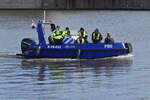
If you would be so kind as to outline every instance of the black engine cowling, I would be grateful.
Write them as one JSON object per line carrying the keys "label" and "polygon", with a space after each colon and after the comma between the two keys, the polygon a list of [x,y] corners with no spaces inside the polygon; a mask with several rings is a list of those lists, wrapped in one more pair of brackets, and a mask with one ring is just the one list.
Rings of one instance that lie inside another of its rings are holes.
{"label": "black engine cowling", "polygon": [[125,43],[125,47],[127,48],[127,53],[132,53],[133,49],[131,43]]}
{"label": "black engine cowling", "polygon": [[29,46],[32,45],[36,44],[37,43],[33,40],[29,38],[24,38],[26,39],[23,39],[21,43],[21,47],[22,53],[23,53],[28,50]]}

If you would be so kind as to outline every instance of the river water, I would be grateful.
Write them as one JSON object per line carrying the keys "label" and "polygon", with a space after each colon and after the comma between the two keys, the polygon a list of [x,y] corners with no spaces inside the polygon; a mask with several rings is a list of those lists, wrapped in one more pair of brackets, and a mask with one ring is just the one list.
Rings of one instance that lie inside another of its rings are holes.
{"label": "river water", "polygon": [[[150,12],[148,11],[47,11],[47,19],[52,21],[58,25],[63,29],[68,25],[73,31],[77,31],[81,27],[85,28],[89,35],[89,42],[90,40],[90,34],[97,26],[100,30],[105,38],[107,32],[111,32],[116,42],[131,42],[134,50],[132,55],[111,58],[103,59],[86,60],[70,59],[27,59],[19,58],[14,55],[21,52],[20,47],[20,43],[22,39],[29,37],[37,40],[37,33],[31,29],[31,19],[36,21],[43,19],[43,11],[36,10],[26,11],[27,10],[9,11],[5,10],[0,12],[0,99],[3,100],[150,100],[150,92],[149,88],[150,84],[150,63],[149,59],[150,55]],[[47,28],[46,32],[49,34]]]}

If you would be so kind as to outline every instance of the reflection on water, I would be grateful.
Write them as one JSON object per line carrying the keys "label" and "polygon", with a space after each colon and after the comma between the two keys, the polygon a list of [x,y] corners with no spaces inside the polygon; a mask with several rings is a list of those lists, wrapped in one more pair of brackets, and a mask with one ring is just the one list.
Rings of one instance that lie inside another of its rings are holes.
{"label": "reflection on water", "polygon": [[[128,57],[124,58],[116,58],[98,59],[92,60],[62,59],[15,59],[9,58],[11,62],[10,67],[9,68],[9,64],[5,65],[5,59],[3,59],[3,65],[8,67],[1,67],[0,71],[1,75],[0,78],[2,82],[1,83],[2,87],[0,87],[0,93],[2,93],[0,96],[7,92],[7,96],[2,97],[7,100],[11,99],[8,97],[14,97],[19,100],[20,98],[25,100],[31,98],[34,100],[40,100],[44,98],[46,99],[61,100],[73,100],[85,98],[86,100],[90,100],[90,99],[94,94],[96,98],[100,98],[98,93],[108,93],[107,89],[109,90],[110,88],[114,89],[115,92],[116,90],[116,83],[121,86],[122,82],[118,82],[129,73],[133,62],[131,57]],[[22,63],[18,64],[16,60],[18,60]],[[105,98],[105,95],[102,95],[101,98]],[[9,71],[3,71],[7,69]],[[99,89],[98,91],[96,90]],[[12,92],[15,91],[14,93]],[[90,93],[91,95],[88,94]],[[30,96],[32,97],[27,97]]]}
{"label": "reflection on water", "polygon": [[[13,98],[15,98],[15,100],[26,100],[30,99],[35,100],[47,99],[58,100],[73,100],[82,99],[91,100],[95,94],[95,98],[103,98],[106,96],[103,94],[99,97],[99,93],[108,93],[108,92],[107,90],[112,89],[117,92],[110,92],[109,93],[112,93],[118,94],[116,88],[122,84],[121,80],[125,77],[130,73],[132,64],[133,64],[132,57],[114,58],[84,60],[74,59],[24,59],[12,57],[12,55],[8,56],[8,55],[4,57],[0,57],[0,95],[1,99],[5,100],[9,100]],[[127,96],[127,94],[124,95]],[[125,92],[120,92],[123,93]]]}
{"label": "reflection on water", "polygon": [[[73,83],[68,79],[85,79],[89,77],[96,77],[98,78],[104,75],[105,76],[110,78],[118,74],[123,74],[128,72],[132,63],[132,59],[130,58],[118,59],[108,58],[106,61],[106,59],[88,60],[64,60],[66,61],[60,59],[58,60],[40,59],[26,60],[22,60],[22,61],[21,65],[23,70],[27,70],[38,69],[38,81],[46,81],[51,83],[51,84],[55,84],[50,80],[59,80],[58,84],[64,84],[63,82],[68,83],[68,82]],[[70,81],[65,81],[65,80],[69,80]],[[60,82],[61,79],[62,82]],[[48,81],[46,80],[48,79]]]}

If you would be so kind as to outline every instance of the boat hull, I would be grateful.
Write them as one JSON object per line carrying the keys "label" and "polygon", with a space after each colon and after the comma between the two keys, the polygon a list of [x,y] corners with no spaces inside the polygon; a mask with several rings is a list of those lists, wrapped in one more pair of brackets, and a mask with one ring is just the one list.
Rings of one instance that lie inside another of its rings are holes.
{"label": "boat hull", "polygon": [[101,43],[97,44],[77,44],[61,45],[47,45],[44,47],[37,45],[32,45],[22,54],[19,55],[28,58],[69,58],[86,59],[92,59],[108,57],[124,55],[126,55],[132,52],[132,50],[129,50],[127,43],[114,43],[110,44]]}

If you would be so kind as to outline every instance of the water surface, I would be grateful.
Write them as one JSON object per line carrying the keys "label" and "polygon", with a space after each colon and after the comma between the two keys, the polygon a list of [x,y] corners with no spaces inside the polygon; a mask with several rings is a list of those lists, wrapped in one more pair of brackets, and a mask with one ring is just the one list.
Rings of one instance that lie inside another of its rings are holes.
{"label": "water surface", "polygon": [[[20,58],[15,56],[15,54],[20,52],[20,41],[24,38],[30,37],[37,40],[37,35],[36,31],[31,29],[31,21],[32,19],[36,21],[43,19],[42,11],[25,11],[27,10],[19,11],[6,11],[0,11],[0,54],[0,98],[3,100],[30,100],[28,99],[37,100],[101,100],[99,99],[106,100],[149,100],[150,96],[149,97],[150,92],[149,88],[150,78],[150,64],[149,60],[150,54],[150,33],[150,26],[149,22],[150,18],[150,14],[149,11],[47,11],[47,19],[52,21],[58,25],[63,29],[68,26],[73,30],[77,31],[81,27],[85,28],[89,35],[88,39],[91,42],[90,35],[95,28],[99,28],[105,38],[107,32],[111,32],[116,42],[131,42],[134,49],[133,56],[130,55],[121,57],[117,57],[113,58],[88,60],[68,59],[26,59]],[[46,35],[47,37],[50,33],[47,26]]]}

